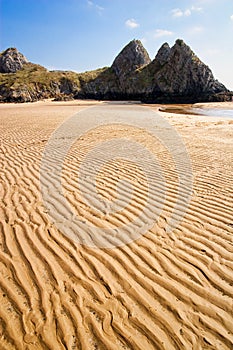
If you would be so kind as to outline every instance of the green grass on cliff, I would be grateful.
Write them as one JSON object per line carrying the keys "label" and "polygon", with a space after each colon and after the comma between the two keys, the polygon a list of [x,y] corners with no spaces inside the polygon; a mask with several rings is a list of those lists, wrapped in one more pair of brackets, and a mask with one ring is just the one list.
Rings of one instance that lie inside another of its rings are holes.
{"label": "green grass on cliff", "polygon": [[49,71],[45,68],[41,66],[36,64],[29,63],[24,65],[23,69],[18,71],[15,73],[0,73],[0,85],[3,85],[7,88],[16,88],[22,86],[26,86],[28,87],[38,85],[43,87],[49,89],[53,83],[58,83],[64,79],[67,79],[73,83],[79,88],[81,87],[81,83],[86,83],[95,79],[107,69],[106,67],[92,71],[90,71],[83,73],[77,73],[70,71]]}

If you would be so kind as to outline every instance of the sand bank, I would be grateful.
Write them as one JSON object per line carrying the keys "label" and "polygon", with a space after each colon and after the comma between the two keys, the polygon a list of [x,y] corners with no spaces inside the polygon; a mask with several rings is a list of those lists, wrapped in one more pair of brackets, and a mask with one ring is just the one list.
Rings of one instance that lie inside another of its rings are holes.
{"label": "sand bank", "polygon": [[[101,226],[101,218],[95,221],[95,216],[82,199],[77,187],[77,170],[86,152],[98,143],[116,137],[132,138],[146,147],[158,157],[167,185],[166,203],[160,217],[152,228],[137,240],[127,245],[113,249],[95,249],[77,244],[59,231],[49,218],[41,196],[39,174],[42,154],[53,131],[70,116],[93,105],[92,101],[52,102],[48,101],[29,104],[0,104],[1,153],[0,164],[1,179],[0,188],[1,198],[0,223],[0,349],[139,349],[197,349],[232,349],[233,339],[233,197],[232,156],[233,120],[189,115],[162,114],[177,131],[182,138],[192,163],[193,183],[191,200],[185,216],[176,229],[168,234],[165,227],[177,194],[177,173],[171,156],[165,148],[157,143],[143,131],[123,126],[100,126],[97,133],[88,132],[72,148],[64,164],[63,186],[66,197],[72,206],[85,220]],[[100,195],[112,201],[116,196],[116,183],[120,178],[129,177],[139,194],[117,218],[121,222],[130,221],[142,204],[146,196],[145,180],[142,173],[128,162],[119,159],[118,163],[106,164],[97,182]],[[112,226],[116,225],[116,217],[104,218],[102,224]],[[153,109],[157,110],[158,106],[148,106]],[[122,108],[112,105],[112,109]]]}

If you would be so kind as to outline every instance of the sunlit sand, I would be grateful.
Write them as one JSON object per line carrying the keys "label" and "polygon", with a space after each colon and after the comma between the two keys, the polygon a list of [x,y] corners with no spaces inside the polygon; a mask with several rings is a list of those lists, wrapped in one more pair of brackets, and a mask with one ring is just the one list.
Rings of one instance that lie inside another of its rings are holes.
{"label": "sunlit sand", "polygon": [[[84,154],[99,142],[115,137],[130,137],[141,143],[157,156],[161,164],[167,184],[166,204],[156,224],[135,242],[113,249],[95,249],[79,245],[59,231],[49,218],[41,196],[39,175],[41,158],[47,142],[55,129],[71,115],[101,102],[86,101],[53,102],[44,101],[36,103],[0,105],[1,159],[0,264],[0,349],[139,349],[197,349],[232,349],[233,339],[233,196],[233,165],[232,158],[233,122],[230,118],[212,117],[158,112],[175,127],[182,138],[192,163],[193,181],[192,197],[187,212],[177,228],[169,234],[166,230],[167,220],[173,209],[178,181],[172,158],[165,149],[142,131],[130,130],[125,127],[100,127],[98,136],[90,132],[77,141],[64,164],[64,186],[66,198],[85,219],[101,226],[101,218],[96,221],[91,211],[82,200],[76,188],[76,172]],[[117,166],[107,164],[97,180],[98,190],[103,197],[113,201],[116,195],[116,182],[120,176],[131,177],[140,194],[118,218],[123,222],[130,220],[146,196],[143,174],[128,163],[118,161]],[[114,220],[104,218],[103,224],[114,225]],[[158,111],[159,105],[146,107]],[[118,108],[116,103],[111,108]]]}

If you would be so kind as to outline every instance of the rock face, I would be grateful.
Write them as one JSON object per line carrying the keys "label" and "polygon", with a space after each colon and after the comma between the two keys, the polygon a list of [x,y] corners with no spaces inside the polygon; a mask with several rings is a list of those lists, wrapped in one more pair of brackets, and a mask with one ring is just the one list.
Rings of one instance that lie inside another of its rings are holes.
{"label": "rock face", "polygon": [[208,94],[214,94],[227,91],[224,85],[215,80],[213,75],[208,66],[204,64],[182,40],[177,40],[174,46],[170,49],[167,47],[162,46],[157,55],[155,61],[157,60],[162,66],[155,75],[154,88],[153,92],[154,92],[156,96],[156,92],[166,94],[171,96],[197,98]]}
{"label": "rock face", "polygon": [[126,46],[123,49],[115,59],[111,67],[112,69],[120,80],[124,80],[124,78],[134,72],[138,69],[143,67],[147,65],[151,62],[150,58],[146,50],[143,46],[140,40],[133,40]]}
{"label": "rock face", "polygon": [[0,102],[19,102],[34,101],[45,98],[56,98],[62,100],[69,98],[90,98],[106,100],[139,100],[150,103],[188,103],[232,100],[233,93],[228,91],[225,86],[215,79],[209,67],[203,63],[183,41],[178,39],[172,48],[165,42],[159,50],[152,62],[147,52],[139,40],[133,40],[124,48],[115,59],[111,67],[78,74],[73,72],[48,71],[43,67],[29,63],[25,57],[15,49],[9,48],[0,55],[0,74],[0,89]]}
{"label": "rock face", "polygon": [[8,49],[1,53],[0,56],[0,72],[3,73],[14,73],[19,70],[22,69],[24,64],[28,62],[25,56],[19,52],[16,48],[8,48]]}
{"label": "rock face", "polygon": [[133,40],[124,47],[114,60],[111,67],[109,68],[96,79],[82,84],[82,90],[76,97],[84,97],[102,99],[111,99],[115,100],[128,99],[140,99],[142,91],[142,87],[140,86],[139,71],[150,64],[151,60],[146,50],[143,46],[140,40]]}
{"label": "rock face", "polygon": [[171,49],[167,43],[162,45],[153,61],[151,62],[148,54],[140,41],[135,40],[129,43],[120,53],[114,61],[109,72],[115,74],[112,78],[111,84],[100,77],[95,81],[89,82],[83,87],[83,91],[88,91],[88,97],[96,97],[100,99],[136,99],[148,102],[173,103],[177,102],[184,103],[192,103],[202,101],[210,101],[215,99],[215,95],[221,93],[223,95],[228,92],[225,86],[216,80],[208,66],[204,64],[182,40],[178,39]]}
{"label": "rock face", "polygon": [[171,49],[169,45],[167,44],[169,43],[164,43],[159,50],[155,58],[155,60],[161,65],[165,65],[163,64],[167,63],[168,59],[170,55]]}

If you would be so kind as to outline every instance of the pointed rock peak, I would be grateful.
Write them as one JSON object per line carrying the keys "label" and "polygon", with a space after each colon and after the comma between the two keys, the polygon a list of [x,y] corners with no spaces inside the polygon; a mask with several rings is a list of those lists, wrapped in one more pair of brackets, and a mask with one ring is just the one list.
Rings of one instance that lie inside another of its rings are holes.
{"label": "pointed rock peak", "polygon": [[136,39],[134,39],[128,43],[123,49],[122,51],[127,48],[131,48],[131,50],[141,51],[142,52],[149,57],[149,56],[141,41]]}
{"label": "pointed rock peak", "polygon": [[174,58],[177,62],[178,57],[182,60],[184,61],[188,59],[189,60],[190,60],[194,63],[201,63],[201,61],[195,54],[192,50],[183,40],[179,39],[177,39],[174,46],[171,48],[170,55],[170,61],[174,60]]}
{"label": "pointed rock peak", "polygon": [[170,49],[170,47],[168,43],[166,42],[163,44],[162,45],[159,50],[159,51],[165,49]]}
{"label": "pointed rock peak", "polygon": [[28,63],[28,61],[24,55],[19,52],[16,48],[8,48],[0,54],[0,72],[3,73],[13,73],[21,69],[25,63]]}
{"label": "pointed rock peak", "polygon": [[198,95],[203,96],[206,94],[213,94],[226,91],[226,88],[215,80],[211,71],[194,53],[188,45],[187,46],[183,40],[178,39],[175,44],[170,50],[169,58],[167,64],[163,66],[160,70],[156,72],[157,76],[156,77],[158,86],[161,91],[179,96],[191,96],[191,99],[196,100]]}
{"label": "pointed rock peak", "polygon": [[8,48],[0,54],[3,55],[4,55],[8,53],[16,53],[20,52],[16,49],[18,48],[11,47],[9,48]]}
{"label": "pointed rock peak", "polygon": [[157,56],[156,54],[155,60],[161,64],[162,65],[163,65],[168,61],[170,54],[171,49],[168,43],[165,42],[160,48],[158,51]]}
{"label": "pointed rock peak", "polygon": [[175,43],[175,45],[182,46],[186,45],[187,46],[183,40],[181,39],[177,39]]}
{"label": "pointed rock peak", "polygon": [[177,39],[174,46],[173,45],[172,50],[175,51],[175,50],[181,52],[183,52],[187,54],[192,54],[190,55],[194,54],[190,47],[181,39]]}
{"label": "pointed rock peak", "polygon": [[128,43],[122,50],[117,57],[125,53],[126,52],[131,52],[132,54],[137,53],[139,57],[140,54],[142,58],[146,61],[150,60],[149,56],[141,41],[139,40],[134,39]]}
{"label": "pointed rock peak", "polygon": [[112,65],[112,68],[118,76],[125,75],[134,71],[139,68],[143,67],[151,62],[150,58],[146,50],[142,44],[140,40],[136,40],[134,39],[128,44],[122,50],[115,59]]}

